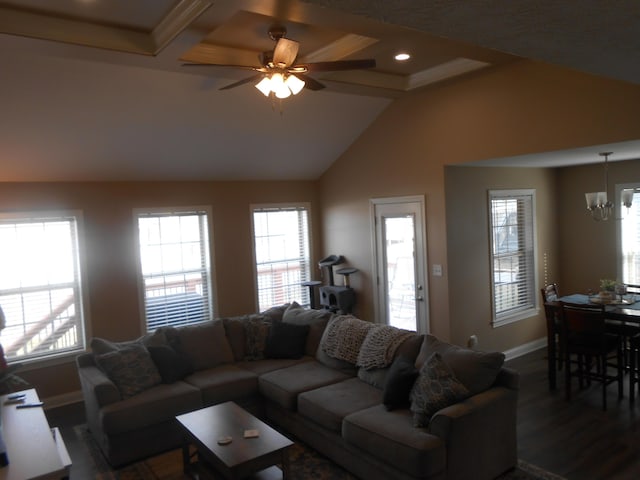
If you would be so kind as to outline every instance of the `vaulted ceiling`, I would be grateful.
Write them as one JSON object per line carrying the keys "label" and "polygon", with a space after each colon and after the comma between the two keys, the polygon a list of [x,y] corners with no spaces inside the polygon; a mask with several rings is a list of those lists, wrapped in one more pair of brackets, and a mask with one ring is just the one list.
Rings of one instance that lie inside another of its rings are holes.
{"label": "vaulted ceiling", "polygon": [[[571,2],[539,1],[458,2],[287,0],[9,0],[0,2],[0,101],[0,181],[317,179],[396,97],[439,81],[527,57],[640,84],[639,35],[640,6],[633,1],[605,2],[584,0],[577,9],[566,6]],[[280,101],[263,97],[249,82],[227,91],[218,89],[256,74],[250,70],[217,66],[189,67],[184,63],[209,63],[260,66],[259,56],[275,47],[267,32],[274,25],[285,26],[288,38],[299,41],[298,63],[375,58],[374,69],[308,73],[327,87],[313,92],[306,87],[299,95]],[[403,50],[413,57],[403,64],[392,57]]]}

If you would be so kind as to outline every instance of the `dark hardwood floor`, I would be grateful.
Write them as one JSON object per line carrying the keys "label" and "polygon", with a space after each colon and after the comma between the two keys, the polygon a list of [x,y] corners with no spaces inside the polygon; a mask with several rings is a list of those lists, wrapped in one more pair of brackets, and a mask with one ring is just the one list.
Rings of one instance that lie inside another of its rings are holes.
{"label": "dark hardwood floor", "polygon": [[[608,411],[602,412],[600,391],[597,385],[582,391],[577,391],[577,385],[571,403],[564,400],[563,379],[559,377],[559,389],[553,393],[548,390],[546,370],[546,350],[540,350],[507,362],[508,366],[521,372],[518,417],[518,449],[520,458],[571,480],[628,479],[640,479],[640,437],[638,433],[640,423],[640,399],[636,399],[635,406],[629,406],[627,378],[625,376],[625,398],[619,402],[615,385],[609,386]],[[81,403],[45,411],[51,425],[60,427],[73,462],[71,480],[82,480],[91,478],[89,464],[84,447],[74,433],[73,426],[85,422]]]}

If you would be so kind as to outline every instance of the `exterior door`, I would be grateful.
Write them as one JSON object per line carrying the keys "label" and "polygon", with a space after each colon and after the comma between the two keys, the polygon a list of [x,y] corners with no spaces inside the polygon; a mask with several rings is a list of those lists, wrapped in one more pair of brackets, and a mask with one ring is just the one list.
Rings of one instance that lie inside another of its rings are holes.
{"label": "exterior door", "polygon": [[400,328],[424,333],[428,332],[428,293],[426,281],[426,237],[424,227],[424,197],[398,197],[372,200],[375,245],[374,249],[376,313],[377,322]]}

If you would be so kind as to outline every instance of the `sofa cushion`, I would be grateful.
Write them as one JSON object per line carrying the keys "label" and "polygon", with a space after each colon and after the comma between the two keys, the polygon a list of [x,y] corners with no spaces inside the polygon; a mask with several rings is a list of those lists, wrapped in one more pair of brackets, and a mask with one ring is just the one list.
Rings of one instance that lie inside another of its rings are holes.
{"label": "sofa cushion", "polygon": [[282,322],[300,325],[309,325],[309,333],[307,337],[307,341],[305,351],[306,355],[314,356],[320,343],[327,324],[333,313],[328,310],[305,309],[294,301],[286,310],[282,318]]}
{"label": "sofa cushion", "polygon": [[258,380],[259,390],[266,398],[289,410],[297,410],[297,398],[300,393],[344,380],[350,377],[339,371],[327,367],[316,361],[309,361],[297,364],[293,366],[277,370],[261,375]]}
{"label": "sofa cushion", "polygon": [[394,361],[390,368],[386,379],[386,383],[383,391],[382,402],[389,411],[398,408],[405,408],[409,406],[410,402],[410,394],[413,386],[418,376],[418,371],[415,367],[414,362],[415,361],[403,356],[398,356]]}
{"label": "sofa cushion", "polygon": [[[181,327],[166,332],[170,344],[178,351],[185,354],[196,371],[216,366],[221,364],[230,363],[234,361],[232,350],[227,339],[223,321],[219,319]],[[177,338],[172,338],[173,334]]]}
{"label": "sofa cushion", "polygon": [[427,427],[433,414],[441,409],[458,402],[468,397],[470,393],[466,388],[455,376],[452,370],[442,359],[441,355],[436,352],[421,366],[418,377],[412,387],[410,395],[411,405],[410,409],[413,414],[415,427]]}
{"label": "sofa cushion", "polygon": [[100,413],[105,435],[111,435],[129,432],[160,423],[173,420],[176,415],[188,412],[202,407],[201,392],[195,387],[179,380],[171,384],[159,384],[132,397],[108,405],[102,408]]}
{"label": "sofa cushion", "polygon": [[443,440],[422,428],[413,428],[411,411],[404,409],[387,411],[383,405],[379,404],[353,413],[345,417],[342,426],[342,436],[345,441],[376,458],[384,457],[384,461],[413,478],[443,478],[446,467],[446,445]]}
{"label": "sofa cushion", "polygon": [[382,392],[378,389],[367,384],[356,378],[351,378],[343,381],[301,393],[298,398],[298,411],[301,415],[330,430],[340,434],[344,417],[356,411],[381,403]]}
{"label": "sofa cushion", "polygon": [[435,352],[439,352],[443,359],[451,368],[456,376],[469,391],[472,395],[487,390],[495,381],[506,356],[500,352],[492,352],[488,353],[472,350],[443,342],[427,333],[416,360],[416,365],[418,369]]}
{"label": "sofa cushion", "polygon": [[193,372],[193,367],[187,356],[168,345],[161,345],[153,346],[146,347],[153,361],[160,374],[163,383],[172,383],[181,379]]}
{"label": "sofa cushion", "polygon": [[235,360],[238,361],[243,360],[245,356],[245,345],[246,341],[245,339],[244,320],[245,316],[225,318],[224,317],[223,322],[228,341]]}
{"label": "sofa cushion", "polygon": [[197,388],[201,391],[202,399],[205,406],[221,403],[226,401],[242,399],[255,396],[258,391],[257,374],[234,365],[221,365],[214,368],[198,371],[184,378],[184,381]]}
{"label": "sofa cushion", "polygon": [[312,357],[304,356],[302,358],[296,359],[269,359],[245,361],[235,363],[239,367],[245,369],[260,375],[276,370],[292,366],[305,361],[313,361]]}
{"label": "sofa cushion", "polygon": [[265,320],[265,317],[259,316],[253,316],[244,322],[245,336],[245,355],[244,360],[260,360],[265,358],[266,341],[267,339],[270,327],[270,323]]}
{"label": "sofa cushion", "polygon": [[304,355],[308,333],[309,333],[309,325],[299,325],[282,322],[276,322],[271,325],[266,341],[265,356],[268,358],[300,358]]}
{"label": "sofa cushion", "polygon": [[294,301],[286,309],[282,317],[282,321],[289,323],[300,324],[307,325],[318,321],[327,320],[333,315],[330,310],[320,309],[311,309],[303,307]]}
{"label": "sofa cushion", "polygon": [[135,395],[158,384],[162,381],[161,377],[146,348],[141,345],[132,344],[117,350],[95,356],[96,363],[107,375],[112,382],[116,385],[123,398],[127,398]]}

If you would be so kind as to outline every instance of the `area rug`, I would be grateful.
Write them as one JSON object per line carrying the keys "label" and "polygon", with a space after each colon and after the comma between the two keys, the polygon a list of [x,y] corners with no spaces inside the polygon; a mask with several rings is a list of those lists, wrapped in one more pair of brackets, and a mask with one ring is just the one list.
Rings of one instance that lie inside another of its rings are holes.
{"label": "area rug", "polygon": [[[178,449],[133,464],[116,470],[111,469],[94,441],[85,424],[74,427],[74,432],[82,444],[86,446],[88,457],[93,463],[94,476],[95,480],[186,480],[190,478],[182,472],[182,452]],[[356,478],[327,458],[300,442],[296,442],[290,451],[290,480],[357,480]],[[501,476],[496,480],[564,480],[564,478],[520,460],[516,469]],[[214,474],[206,469],[200,469],[198,473],[200,480],[214,480]]]}

